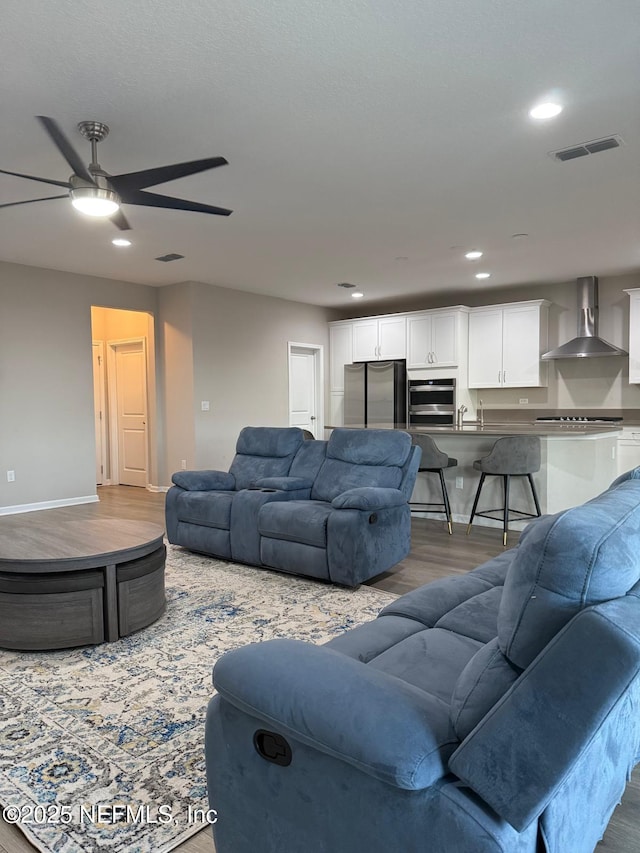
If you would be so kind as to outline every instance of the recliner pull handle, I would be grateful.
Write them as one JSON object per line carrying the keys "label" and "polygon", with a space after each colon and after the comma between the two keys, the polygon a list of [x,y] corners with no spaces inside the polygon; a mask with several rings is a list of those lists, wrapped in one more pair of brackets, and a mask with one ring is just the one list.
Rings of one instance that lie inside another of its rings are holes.
{"label": "recliner pull handle", "polygon": [[290,746],[284,737],[277,733],[262,729],[256,731],[253,738],[254,747],[260,756],[270,762],[282,766],[287,766],[291,763],[292,757],[292,751]]}

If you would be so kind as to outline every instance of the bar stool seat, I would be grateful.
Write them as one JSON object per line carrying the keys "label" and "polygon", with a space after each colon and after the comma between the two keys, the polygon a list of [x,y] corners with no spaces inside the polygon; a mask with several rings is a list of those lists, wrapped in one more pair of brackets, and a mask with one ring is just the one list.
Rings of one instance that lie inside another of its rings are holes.
{"label": "bar stool seat", "polygon": [[447,520],[448,532],[452,535],[452,518],[449,498],[443,473],[444,469],[457,466],[458,462],[456,458],[451,458],[437,447],[433,439],[427,435],[413,435],[412,436],[412,443],[420,447],[422,451],[421,462],[417,473],[438,473],[443,499],[441,503],[427,502],[410,502],[411,512],[440,513],[444,511]]}
{"label": "bar stool seat", "polygon": [[[474,469],[480,471],[481,475],[474,501],[467,529],[469,535],[474,516],[496,518],[489,513],[500,513],[503,521],[503,546],[507,545],[508,521],[523,518],[533,518],[541,515],[538,498],[532,476],[535,472],[539,471],[541,462],[540,439],[536,436],[509,436],[497,440],[489,454],[473,463]],[[530,485],[536,512],[532,513],[514,509],[509,507],[509,496],[510,478],[515,476],[520,477],[526,476]],[[504,495],[504,506],[494,509],[476,511],[484,481],[487,475],[495,475],[503,477]]]}

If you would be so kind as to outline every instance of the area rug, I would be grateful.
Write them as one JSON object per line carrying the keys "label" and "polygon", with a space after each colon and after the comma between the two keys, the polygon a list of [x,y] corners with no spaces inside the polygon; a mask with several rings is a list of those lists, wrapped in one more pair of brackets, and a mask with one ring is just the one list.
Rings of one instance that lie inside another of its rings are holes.
{"label": "area rug", "polygon": [[212,694],[211,668],[218,656],[234,647],[275,637],[289,637],[319,643],[375,616],[394,596],[364,586],[353,590],[201,557],[169,545],[166,576],[167,612],[156,624],[115,643],[66,651],[33,653],[0,650],[0,798],[5,822],[14,823],[39,850],[60,853],[166,853],[209,824],[203,748],[206,705]]}

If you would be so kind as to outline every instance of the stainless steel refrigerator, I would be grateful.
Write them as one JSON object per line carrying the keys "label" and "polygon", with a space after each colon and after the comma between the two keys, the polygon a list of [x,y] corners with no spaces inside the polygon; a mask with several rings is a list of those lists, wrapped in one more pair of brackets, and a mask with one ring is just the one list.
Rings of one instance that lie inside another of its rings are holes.
{"label": "stainless steel refrigerator", "polygon": [[360,362],[345,366],[344,425],[354,427],[387,428],[396,428],[407,429],[407,381],[405,360],[384,361]]}

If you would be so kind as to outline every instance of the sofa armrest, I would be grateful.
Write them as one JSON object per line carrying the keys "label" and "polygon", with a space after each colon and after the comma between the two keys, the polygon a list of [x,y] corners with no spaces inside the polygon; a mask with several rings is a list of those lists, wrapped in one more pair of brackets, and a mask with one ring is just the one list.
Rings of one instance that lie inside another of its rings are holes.
{"label": "sofa armrest", "polygon": [[446,774],[446,761],[457,743],[451,727],[447,704],[404,681],[330,649],[294,640],[276,639],[243,647],[225,654],[214,666],[214,685],[224,700],[294,739],[343,761],[388,784],[409,790],[421,790]]}
{"label": "sofa armrest", "polygon": [[375,487],[361,487],[348,490],[335,497],[332,501],[332,507],[336,509],[354,509],[368,511],[383,509],[402,505],[406,503],[406,499],[400,490],[391,488]]}
{"label": "sofa armrest", "polygon": [[188,491],[202,491],[217,490],[230,491],[235,490],[236,484],[235,477],[232,473],[214,470],[201,470],[199,471],[181,471],[177,472],[172,475],[172,482],[176,485]]}
{"label": "sofa armrest", "polygon": [[[640,642],[636,630],[628,630],[637,619],[637,603],[618,599],[581,612],[557,635],[464,741],[450,759],[448,767],[516,830],[522,831],[543,811],[614,711],[617,704],[640,673]],[[620,748],[628,751],[628,766],[635,760],[636,744],[624,743]],[[622,738],[621,724],[614,721],[617,741]],[[593,773],[601,771],[596,755]]]}
{"label": "sofa armrest", "polygon": [[290,491],[305,490],[310,491],[314,481],[307,478],[297,477],[288,477],[269,477],[261,478],[253,482],[251,488],[263,488],[276,489],[280,491]]}

